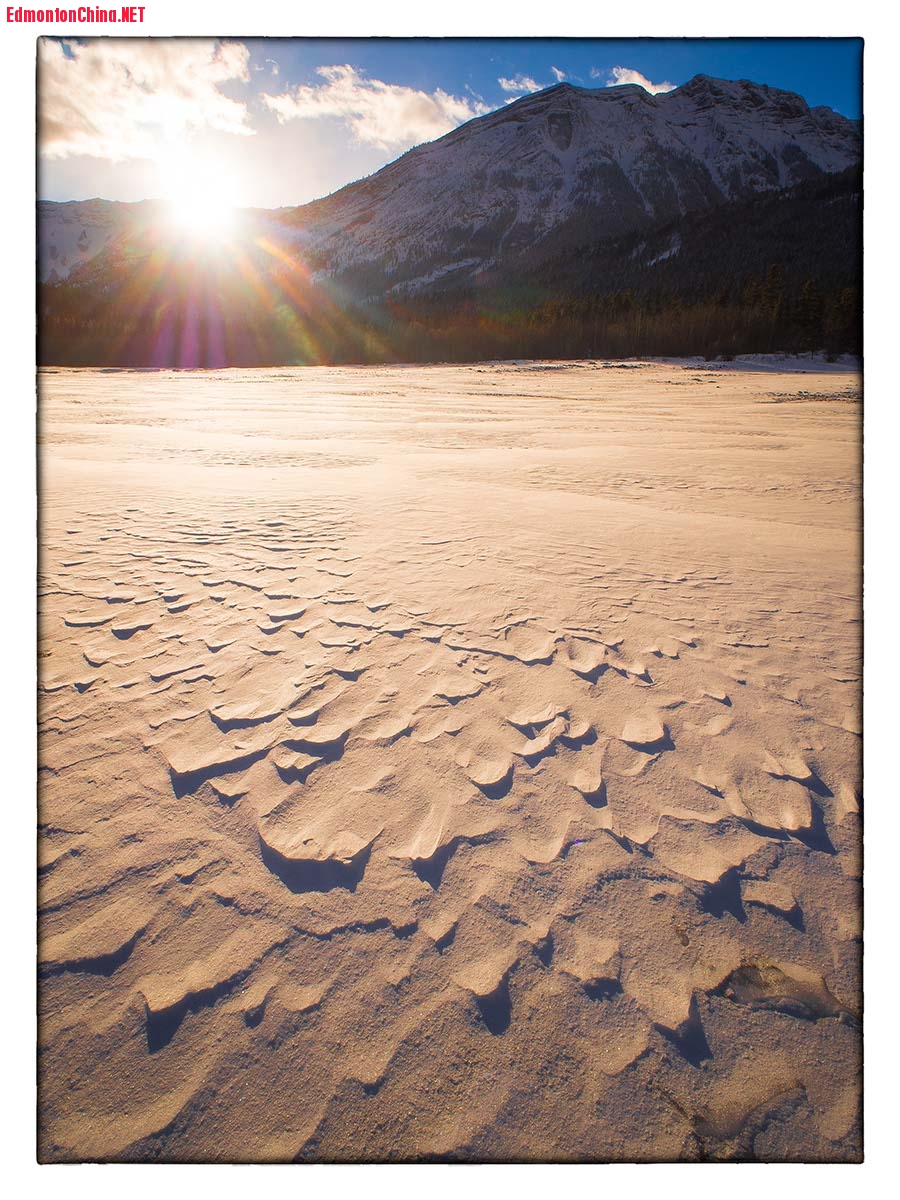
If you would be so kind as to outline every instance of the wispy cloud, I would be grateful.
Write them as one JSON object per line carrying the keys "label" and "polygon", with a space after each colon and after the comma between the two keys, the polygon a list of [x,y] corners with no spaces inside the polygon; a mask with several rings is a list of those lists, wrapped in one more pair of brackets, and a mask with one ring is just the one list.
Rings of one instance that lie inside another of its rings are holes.
{"label": "wispy cloud", "polygon": [[550,69],[555,79],[558,83],[563,81],[567,78],[567,74],[563,71],[555,66],[551,66]]}
{"label": "wispy cloud", "polygon": [[154,157],[165,142],[208,128],[236,135],[252,135],[247,106],[222,92],[222,84],[249,79],[249,52],[242,43],[204,39],[101,39],[87,42],[41,38],[39,42],[39,149],[49,159],[85,155],[117,161]]}
{"label": "wispy cloud", "polygon": [[504,92],[511,93],[517,93],[522,94],[535,92],[541,90],[545,85],[539,83],[532,78],[525,75],[521,74],[510,78],[500,77],[498,81]]}
{"label": "wispy cloud", "polygon": [[605,79],[605,86],[615,86],[623,84],[637,84],[651,94],[657,94],[673,90],[677,85],[666,81],[658,83],[652,82],[639,72],[633,69],[619,66],[615,66],[610,70],[602,70],[596,67],[591,69],[591,77],[597,79]]}
{"label": "wispy cloud", "polygon": [[391,150],[436,138],[472,118],[490,111],[490,107],[478,99],[457,97],[438,89],[430,93],[369,78],[349,64],[316,68],[324,83],[315,85],[302,85],[277,95],[263,94],[261,100],[281,121],[334,117],[344,120],[359,142]]}

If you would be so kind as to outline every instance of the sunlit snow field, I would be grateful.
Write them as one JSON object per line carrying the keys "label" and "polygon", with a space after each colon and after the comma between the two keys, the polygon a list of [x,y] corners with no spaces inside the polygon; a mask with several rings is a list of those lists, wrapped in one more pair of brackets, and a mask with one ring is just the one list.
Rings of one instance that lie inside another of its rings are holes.
{"label": "sunlit snow field", "polygon": [[717,364],[691,361],[167,372],[48,370],[40,375],[41,1153],[46,1159],[612,1159],[859,1158],[860,380],[851,367],[810,362]]}

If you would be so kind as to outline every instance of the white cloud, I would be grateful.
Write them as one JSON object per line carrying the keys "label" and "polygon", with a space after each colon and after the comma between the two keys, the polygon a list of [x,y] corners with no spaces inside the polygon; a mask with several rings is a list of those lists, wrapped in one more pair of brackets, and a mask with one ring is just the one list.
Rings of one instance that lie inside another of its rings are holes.
{"label": "white cloud", "polygon": [[490,111],[490,107],[479,100],[455,97],[438,88],[432,93],[368,78],[350,65],[318,67],[317,72],[326,82],[318,85],[302,85],[279,95],[263,94],[261,98],[282,123],[290,120],[336,117],[345,121],[359,142],[390,150],[434,139],[472,118]]}
{"label": "white cloud", "polygon": [[558,83],[564,81],[567,77],[566,73],[555,66],[550,67],[551,72]]}
{"label": "white cloud", "polygon": [[39,149],[48,159],[85,155],[117,161],[154,157],[164,143],[207,128],[238,135],[252,135],[246,105],[225,95],[220,85],[249,79],[248,50],[242,43],[202,39],[101,39],[85,42],[40,38],[39,43]]}
{"label": "white cloud", "polygon": [[521,74],[510,78],[500,77],[498,81],[502,89],[509,93],[531,93],[541,90],[545,85],[539,83],[532,78]]}
{"label": "white cloud", "polygon": [[605,74],[607,81],[605,86],[615,86],[625,84],[636,84],[651,94],[665,93],[672,90],[678,85],[668,82],[654,83],[641,74],[636,70],[619,66],[615,66],[608,73],[592,67],[590,74],[594,78],[602,78]]}

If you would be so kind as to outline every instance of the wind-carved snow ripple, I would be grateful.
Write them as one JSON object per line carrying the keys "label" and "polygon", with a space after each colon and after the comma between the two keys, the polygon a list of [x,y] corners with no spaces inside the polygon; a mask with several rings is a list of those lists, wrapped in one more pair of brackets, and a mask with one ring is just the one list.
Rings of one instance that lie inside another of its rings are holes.
{"label": "wind-carved snow ripple", "polygon": [[[106,1000],[78,1009],[99,1050],[112,1028],[141,1027],[147,1097],[112,1135],[96,1088],[84,1104],[95,1120],[61,1122],[60,1155],[115,1143],[121,1156],[146,1157],[154,1146],[189,1146],[200,1096],[232,1086],[217,1038],[239,1038],[261,1089],[264,1061],[299,1071],[307,1106],[273,1143],[253,1141],[251,1155],[342,1157],[341,1127],[351,1113],[377,1141],[378,1114],[395,1119],[428,1044],[455,1123],[430,1122],[424,1153],[461,1158],[485,1148],[487,1117],[524,1130],[528,1109],[507,1090],[479,1103],[479,1122],[468,1121],[460,1061],[512,1056],[529,1088],[550,1087],[566,1052],[581,1083],[573,1120],[600,1157],[614,1153],[617,1106],[659,1101],[657,1154],[739,1156],[750,1128],[802,1126],[819,1152],[832,1152],[857,1119],[839,1072],[820,1069],[855,1054],[857,928],[833,913],[855,911],[858,873],[851,856],[859,795],[852,677],[831,680],[814,710],[807,699],[818,683],[815,648],[795,648],[792,680],[783,676],[782,616],[739,594],[705,627],[692,620],[691,594],[730,584],[696,571],[666,578],[607,569],[600,598],[589,614],[467,610],[465,591],[428,606],[414,596],[447,547],[422,544],[394,589],[377,593],[349,511],[324,504],[281,508],[252,502],[201,520],[173,506],[161,526],[133,513],[83,513],[47,551],[42,605],[62,635],[42,669],[42,776],[55,824],[43,830],[44,975],[76,1003],[81,979],[111,979],[127,1013]],[[743,1109],[717,1103],[737,1082],[747,1086]],[[753,1027],[752,1083],[737,1048]],[[609,1117],[599,1142],[585,1123],[601,1107]],[[195,1052],[192,1069],[175,1068],[170,1053]],[[401,1158],[421,1144],[403,1134]]]}

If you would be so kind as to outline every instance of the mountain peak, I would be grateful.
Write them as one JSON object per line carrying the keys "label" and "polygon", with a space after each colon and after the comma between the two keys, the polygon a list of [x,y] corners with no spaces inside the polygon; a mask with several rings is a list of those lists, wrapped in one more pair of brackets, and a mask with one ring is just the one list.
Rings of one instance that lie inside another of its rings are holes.
{"label": "mountain peak", "polygon": [[772,106],[780,110],[784,116],[801,115],[809,112],[809,107],[803,97],[796,93],[746,79],[732,81],[699,74],[666,95],[673,97],[687,97],[697,102],[703,101],[725,104],[736,103],[753,107]]}

